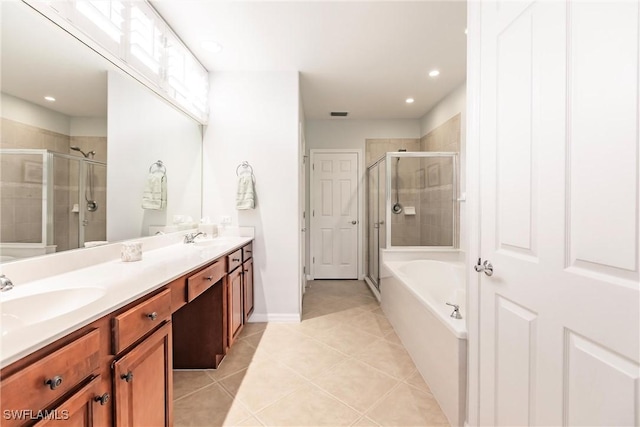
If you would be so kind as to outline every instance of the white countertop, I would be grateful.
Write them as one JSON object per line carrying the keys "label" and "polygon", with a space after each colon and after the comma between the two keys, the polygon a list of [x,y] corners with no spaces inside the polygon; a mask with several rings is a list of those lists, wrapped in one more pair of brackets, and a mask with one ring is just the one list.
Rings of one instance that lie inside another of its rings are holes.
{"label": "white countertop", "polygon": [[[191,244],[177,243],[154,250],[144,251],[142,260],[135,262],[122,262],[119,258],[75,270],[20,284],[13,289],[0,295],[0,312],[3,301],[15,299],[25,292],[29,293],[36,289],[48,290],[60,288],[88,287],[104,289],[104,294],[96,300],[78,309],[48,320],[23,326],[7,331],[5,326],[0,325],[2,335],[0,343],[0,367],[4,367],[35,351],[157,289],[188,272],[203,266],[220,257],[237,249],[251,241],[253,237],[229,237],[223,237],[224,243],[210,247],[199,247]],[[53,300],[45,304],[57,304],[65,302]],[[39,310],[38,303],[28,309]]]}

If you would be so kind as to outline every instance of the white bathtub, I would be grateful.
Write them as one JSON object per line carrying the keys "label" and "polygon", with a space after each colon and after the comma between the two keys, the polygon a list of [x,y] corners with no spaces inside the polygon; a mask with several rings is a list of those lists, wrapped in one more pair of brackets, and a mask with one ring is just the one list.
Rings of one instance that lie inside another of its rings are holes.
{"label": "white bathtub", "polygon": [[[428,260],[415,260],[413,261],[389,261],[384,263],[380,287],[382,308],[444,412],[452,426],[460,426],[464,425],[466,403],[467,341],[465,295],[465,273],[463,264]],[[453,310],[446,302],[459,305],[463,319],[456,319],[449,317]]]}

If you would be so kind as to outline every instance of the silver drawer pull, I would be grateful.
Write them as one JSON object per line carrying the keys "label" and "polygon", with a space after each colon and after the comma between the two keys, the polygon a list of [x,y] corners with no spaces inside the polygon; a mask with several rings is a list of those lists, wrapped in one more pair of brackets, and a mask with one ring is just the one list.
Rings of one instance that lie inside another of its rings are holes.
{"label": "silver drawer pull", "polygon": [[153,321],[157,319],[158,315],[157,312],[153,312],[149,314],[147,314],[147,316],[148,318]]}
{"label": "silver drawer pull", "polygon": [[213,278],[213,276],[208,276],[203,278],[206,280],[211,281]]}
{"label": "silver drawer pull", "polygon": [[235,262],[240,262],[240,259],[238,258],[232,258],[232,261]]}

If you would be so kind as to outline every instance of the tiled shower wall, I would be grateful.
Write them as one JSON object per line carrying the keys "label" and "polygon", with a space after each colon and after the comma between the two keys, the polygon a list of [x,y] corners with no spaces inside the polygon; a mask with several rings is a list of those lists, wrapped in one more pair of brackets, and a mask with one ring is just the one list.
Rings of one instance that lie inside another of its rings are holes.
{"label": "tiled shower wall", "polygon": [[[413,184],[414,172],[419,164],[419,159],[402,158],[398,176],[399,199],[402,206],[411,206],[416,207],[416,215],[394,214],[391,218],[392,229],[391,244],[395,246],[420,246],[420,235],[415,230],[420,229],[420,223],[421,219],[418,213],[419,197],[418,191]],[[410,152],[421,151],[421,141],[417,139],[367,139],[365,146],[365,155],[367,167],[378,160],[388,152],[396,152],[403,149]],[[395,203],[395,189],[396,182],[395,167],[398,161],[392,160],[391,171],[392,203]]]}
{"label": "tiled shower wall", "polygon": [[[4,155],[1,160],[0,183],[0,239],[6,243],[41,243],[42,223],[42,183],[31,182],[33,177],[29,177],[26,168],[33,168],[37,164],[42,164],[42,155]],[[69,150],[71,145],[79,145],[84,151],[96,150],[96,160],[106,160],[107,137],[73,137],[2,118],[0,135],[0,148],[23,149],[44,149],[60,153],[81,156],[79,152]],[[78,247],[78,213],[72,212],[73,204],[78,202],[78,162],[56,158],[54,165],[54,242],[57,246],[56,251],[66,250]],[[91,219],[85,230],[87,241],[91,235],[93,240],[104,240],[106,236],[106,196],[105,202],[94,215],[98,217],[95,221]],[[106,172],[104,178],[96,180],[102,183],[101,191],[106,194]]]}
{"label": "tiled shower wall", "polygon": [[[453,166],[451,158],[401,158],[399,162],[395,159],[391,159],[391,193],[392,205],[396,199],[396,178],[395,169],[399,164],[398,182],[399,200],[404,209],[402,214],[391,214],[391,246],[451,246],[459,241],[459,214],[457,210],[457,204],[452,202],[453,196]],[[370,165],[389,152],[397,152],[401,147],[409,151],[460,152],[460,133],[461,117],[459,113],[420,139],[366,139],[366,165]],[[407,207],[415,209],[415,215],[407,214]],[[454,224],[456,232],[454,236]]]}
{"label": "tiled shower wall", "polygon": [[[453,177],[452,163],[449,158],[432,158],[430,159],[422,159],[422,165],[428,181],[430,171],[439,176],[439,184],[432,186],[427,185],[421,194],[420,208],[423,212],[422,217],[426,219],[420,223],[420,240],[430,246],[452,246],[454,242],[459,243],[459,213],[457,209],[457,203],[452,203]],[[420,139],[422,151],[441,152],[451,152],[460,153],[461,115],[457,114],[425,136]],[[454,220],[456,233],[454,237]]]}

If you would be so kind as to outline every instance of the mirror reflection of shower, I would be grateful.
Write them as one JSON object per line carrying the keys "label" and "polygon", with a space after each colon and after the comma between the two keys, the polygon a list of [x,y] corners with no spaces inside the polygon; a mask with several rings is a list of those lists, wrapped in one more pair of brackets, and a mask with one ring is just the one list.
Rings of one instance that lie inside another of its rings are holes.
{"label": "mirror reflection of shower", "polygon": [[[94,212],[98,209],[98,205],[95,199],[94,194],[94,173],[93,164],[89,164],[87,168],[87,180],[89,185],[85,190],[85,199],[87,203],[87,210],[90,212]],[[96,153],[94,150],[85,153],[80,147],[76,146],[71,146],[70,149],[76,151],[80,152],[85,158],[89,159],[93,159]]]}

